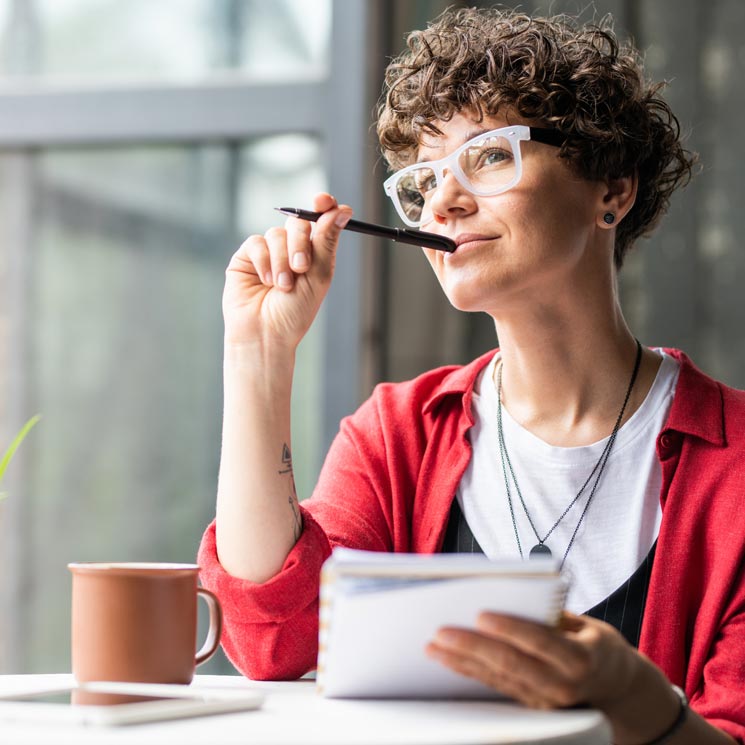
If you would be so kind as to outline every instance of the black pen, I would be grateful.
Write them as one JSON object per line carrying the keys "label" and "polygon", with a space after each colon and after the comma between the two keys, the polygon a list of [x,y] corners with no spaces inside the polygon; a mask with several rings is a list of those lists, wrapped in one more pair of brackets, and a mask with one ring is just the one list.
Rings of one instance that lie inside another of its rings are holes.
{"label": "black pen", "polygon": [[[447,237],[427,232],[411,229],[402,229],[368,223],[356,220],[350,219],[344,229],[356,232],[390,239],[397,242],[449,252],[455,251],[456,245],[454,241]],[[278,212],[312,222],[316,222],[323,213],[310,211],[296,208],[283,207],[275,208]]]}

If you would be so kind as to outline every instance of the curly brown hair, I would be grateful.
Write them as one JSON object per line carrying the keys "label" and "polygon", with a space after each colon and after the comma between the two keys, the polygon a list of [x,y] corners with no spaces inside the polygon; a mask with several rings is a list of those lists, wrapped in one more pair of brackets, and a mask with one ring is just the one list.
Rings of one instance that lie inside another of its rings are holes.
{"label": "curly brown hair", "polygon": [[659,94],[664,84],[646,81],[640,56],[632,44],[618,42],[609,16],[597,24],[581,25],[576,19],[562,15],[549,18],[533,17],[509,9],[472,9],[446,10],[426,29],[408,34],[406,51],[392,61],[386,71],[384,92],[378,110],[378,134],[385,158],[394,170],[413,161],[423,133],[442,134],[434,122],[449,120],[457,111],[468,110],[480,118],[506,108],[523,118],[557,129],[567,138],[559,153],[580,176],[592,180],[638,174],[638,193],[633,208],[618,225],[614,258],[619,269],[628,249],[638,237],[650,233],[668,207],[672,191],[690,180],[696,156],[682,146],[679,121]]}

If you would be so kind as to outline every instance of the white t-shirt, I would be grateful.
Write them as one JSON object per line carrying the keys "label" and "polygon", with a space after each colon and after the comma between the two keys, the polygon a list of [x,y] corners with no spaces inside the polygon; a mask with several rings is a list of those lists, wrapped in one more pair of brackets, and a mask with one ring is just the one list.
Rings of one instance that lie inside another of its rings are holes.
{"label": "white t-shirt", "polygon": [[[655,380],[642,405],[619,430],[596,491],[562,569],[569,583],[566,609],[582,614],[606,598],[630,577],[646,557],[658,536],[661,519],[660,495],[661,471],[655,452],[656,439],[668,416],[679,374],[679,363],[661,350],[656,350],[663,358]],[[520,556],[507,498],[499,448],[497,419],[498,401],[494,376],[497,354],[477,379],[473,397],[474,425],[469,433],[473,455],[458,487],[457,500],[472,533],[489,558]],[[527,507],[541,539],[568,506],[590,474],[601,455],[608,438],[583,447],[553,447],[522,427],[502,408],[502,416],[505,445]],[[545,541],[555,557],[562,559],[594,484],[594,475],[580,498]],[[510,477],[510,492],[523,554],[526,558],[537,541]]]}

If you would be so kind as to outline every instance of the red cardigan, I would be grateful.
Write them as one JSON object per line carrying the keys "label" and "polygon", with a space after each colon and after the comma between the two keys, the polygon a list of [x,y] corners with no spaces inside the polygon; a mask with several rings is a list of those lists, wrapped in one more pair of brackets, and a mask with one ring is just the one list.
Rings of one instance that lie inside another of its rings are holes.
{"label": "red cardigan", "polygon": [[[225,614],[223,648],[242,673],[256,679],[293,679],[316,667],[319,576],[321,565],[335,545],[380,551],[432,553],[440,550],[451,504],[471,455],[467,431],[472,426],[471,401],[475,378],[493,355],[492,351],[464,367],[441,367],[406,383],[380,385],[354,415],[345,418],[328,454],[313,496],[302,504],[305,530],[277,576],[260,585],[227,575],[217,559],[214,522],[205,531],[199,553],[202,583],[219,595]],[[668,421],[657,437],[656,449],[664,477],[660,496],[663,515],[638,648],[664,671],[671,681],[684,687],[694,709],[716,726],[745,741],[745,407],[745,393],[716,382],[698,370],[682,352],[667,349],[680,363],[680,374]]]}

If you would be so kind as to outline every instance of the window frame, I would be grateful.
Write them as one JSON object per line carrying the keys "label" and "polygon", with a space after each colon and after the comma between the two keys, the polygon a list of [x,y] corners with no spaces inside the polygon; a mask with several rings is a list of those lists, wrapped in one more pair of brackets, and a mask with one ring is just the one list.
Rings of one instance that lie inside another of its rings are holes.
{"label": "window frame", "polygon": [[[372,0],[332,0],[329,64],[325,78],[299,82],[291,81],[253,82],[236,74],[235,78],[194,83],[98,82],[82,84],[40,79],[30,84],[9,83],[0,85],[0,153],[12,156],[14,211],[13,236],[0,280],[9,290],[0,302],[0,317],[9,320],[4,329],[0,324],[0,359],[5,369],[0,379],[6,403],[0,403],[0,444],[19,428],[34,408],[28,381],[32,367],[27,331],[34,259],[25,252],[32,213],[33,173],[30,165],[34,150],[48,147],[212,142],[237,143],[261,136],[289,133],[311,134],[321,139],[330,192],[360,211],[366,202],[370,156],[369,137],[371,89],[366,68],[374,38],[369,31],[373,11]],[[325,302],[325,311],[317,320],[322,323],[323,359],[332,361],[324,368],[321,409],[321,458],[338,430],[339,420],[358,406],[360,391],[362,237],[346,232],[336,266],[336,275]],[[12,608],[22,601],[25,557],[19,527],[31,518],[20,499],[8,499],[0,519],[4,543],[6,585],[2,594],[3,606]],[[6,612],[1,631],[0,665],[11,671],[18,669],[17,642],[24,635],[22,620]],[[5,488],[17,492],[31,447],[21,448]]]}

